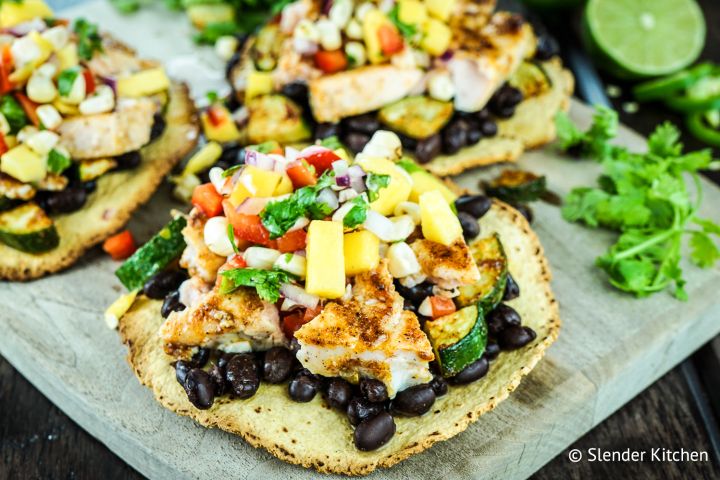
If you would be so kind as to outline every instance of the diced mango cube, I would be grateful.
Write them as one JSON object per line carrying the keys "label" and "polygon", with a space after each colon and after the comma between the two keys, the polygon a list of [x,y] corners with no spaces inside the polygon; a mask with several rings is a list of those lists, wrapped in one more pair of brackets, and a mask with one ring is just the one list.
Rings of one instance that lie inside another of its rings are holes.
{"label": "diced mango cube", "polygon": [[34,18],[51,18],[55,16],[51,8],[42,0],[25,0],[21,2],[8,1],[1,4],[0,9],[0,27],[5,28],[9,28]]}
{"label": "diced mango cube", "polygon": [[366,48],[368,60],[374,64],[384,62],[385,56],[383,55],[378,32],[383,25],[391,22],[381,10],[376,8],[367,12],[363,20],[363,37]]}
{"label": "diced mango cube", "polygon": [[426,51],[432,55],[438,56],[443,54],[448,48],[450,44],[452,33],[448,25],[437,19],[431,18],[423,25],[423,37],[421,41],[421,47]]}
{"label": "diced mango cube", "polygon": [[136,73],[119,78],[117,84],[117,95],[123,97],[136,97],[147,96],[167,90],[170,85],[170,81],[162,67],[156,67],[140,71]]}
{"label": "diced mango cube", "polygon": [[251,165],[247,165],[244,169],[230,197],[230,202],[237,207],[247,198],[252,197],[272,197],[280,182],[283,174],[278,172],[263,170]]}
{"label": "diced mango cube", "polygon": [[398,17],[401,22],[412,25],[418,25],[422,24],[427,20],[428,14],[427,8],[425,4],[418,0],[400,0],[398,4],[399,6]]}
{"label": "diced mango cube", "polygon": [[59,62],[59,71],[65,70],[77,66],[79,63],[79,59],[77,49],[77,44],[70,42],[62,48],[55,53]]}
{"label": "diced mango cube", "polygon": [[407,200],[410,194],[412,186],[412,182],[408,174],[403,169],[387,158],[377,157],[361,157],[357,163],[367,172],[389,175],[390,181],[388,186],[380,189],[378,198],[370,204],[372,209],[384,215],[389,215],[393,213],[396,205],[399,203]]}
{"label": "diced mango cube", "polygon": [[308,227],[306,255],[307,268],[306,273],[306,292],[325,298],[333,299],[343,296],[345,292],[345,279],[343,235],[343,226],[340,222],[313,220]]}
{"label": "diced mango cube", "polygon": [[348,233],[344,235],[345,268],[345,274],[349,276],[357,274],[374,269],[379,264],[379,238],[374,234],[366,229],[354,232]]}
{"label": "diced mango cube", "polygon": [[424,0],[429,14],[438,19],[443,21],[447,21],[452,13],[455,7],[455,0]]}
{"label": "diced mango cube", "polygon": [[439,191],[449,204],[453,204],[457,197],[441,180],[429,173],[424,171],[417,171],[409,174],[412,180],[412,188],[409,199],[412,202],[418,203],[420,195],[426,192],[435,190]]}
{"label": "diced mango cube", "polygon": [[229,142],[236,141],[241,138],[241,134],[229,111],[223,105],[214,105],[210,107],[216,111],[215,116],[218,120],[214,124],[208,112],[201,113],[201,121],[204,134],[208,140],[224,143]]}
{"label": "diced mango cube", "polygon": [[433,190],[420,195],[419,200],[422,232],[424,237],[429,240],[437,242],[447,246],[451,244],[457,239],[462,236],[462,228],[457,217],[450,207],[441,193],[437,190]]}
{"label": "diced mango cube", "polygon": [[0,157],[0,170],[22,182],[35,182],[43,180],[47,173],[47,163],[46,158],[34,152],[28,147],[24,145],[19,145],[9,150]]}
{"label": "diced mango cube", "polygon": [[271,72],[252,71],[248,74],[246,90],[245,91],[245,100],[246,102],[252,98],[272,93],[274,89],[274,84]]}
{"label": "diced mango cube", "polygon": [[292,182],[290,178],[286,173],[282,173],[281,179],[272,195],[277,196],[284,195],[292,193],[294,189]]}

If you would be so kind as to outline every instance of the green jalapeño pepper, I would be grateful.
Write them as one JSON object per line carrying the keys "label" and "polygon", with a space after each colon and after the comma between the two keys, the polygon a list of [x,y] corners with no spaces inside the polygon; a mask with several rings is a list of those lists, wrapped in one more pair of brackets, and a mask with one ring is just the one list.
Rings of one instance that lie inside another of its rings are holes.
{"label": "green jalape\u00f1o pepper", "polygon": [[695,138],[711,146],[720,147],[720,129],[710,124],[713,122],[720,126],[720,112],[715,110],[708,112],[698,112],[690,114],[686,120],[686,124],[689,131]]}
{"label": "green jalape\u00f1o pepper", "polygon": [[717,67],[711,63],[702,63],[693,67],[665,77],[641,83],[635,86],[633,90],[634,95],[637,101],[643,102],[664,99],[690,87],[701,79],[712,74]]}
{"label": "green jalape\u00f1o pepper", "polygon": [[716,68],[712,75],[706,76],[687,88],[684,95],[678,95],[670,97],[665,102],[667,106],[677,111],[684,112],[697,112],[713,110],[720,108],[720,74]]}

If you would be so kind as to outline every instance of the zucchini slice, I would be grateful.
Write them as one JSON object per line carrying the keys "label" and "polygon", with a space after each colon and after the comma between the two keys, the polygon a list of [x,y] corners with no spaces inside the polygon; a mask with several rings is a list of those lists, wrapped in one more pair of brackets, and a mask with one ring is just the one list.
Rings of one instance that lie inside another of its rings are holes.
{"label": "zucchini slice", "polygon": [[423,139],[435,134],[443,128],[451,118],[453,114],[453,108],[452,103],[439,101],[425,96],[416,96],[403,99],[382,108],[379,112],[378,117],[381,122],[397,132],[416,139]]}
{"label": "zucchini slice", "polygon": [[116,270],[115,274],[124,286],[130,291],[140,289],[151,276],[163,269],[181,254],[186,245],[184,238],[181,232],[186,224],[186,218],[178,217],[172,220],[131,256]]}
{"label": "zucchini slice", "polygon": [[474,284],[460,287],[460,293],[456,300],[456,304],[460,307],[465,307],[472,304],[476,304],[485,312],[489,312],[497,306],[501,300],[506,285],[508,272],[507,259],[499,236],[497,234],[476,241],[469,246],[471,252],[480,272],[480,280]]}
{"label": "zucchini slice", "polygon": [[13,208],[19,204],[18,200],[12,199],[2,195],[0,195],[0,212],[2,212],[10,209]]}
{"label": "zucchini slice", "polygon": [[265,95],[251,99],[247,105],[249,113],[247,132],[249,143],[259,144],[272,140],[285,144],[301,142],[307,140],[312,136],[311,131],[303,116],[301,107],[287,97],[280,95]]}
{"label": "zucchini slice", "polygon": [[541,64],[529,61],[526,61],[521,64],[508,81],[512,86],[520,90],[523,94],[523,98],[529,98],[538,96],[552,89],[552,81]]}
{"label": "zucchini slice", "polygon": [[539,176],[527,171],[515,169],[504,169],[500,175],[489,183],[485,184],[485,193],[511,204],[524,203],[536,201],[547,192],[546,180],[545,176]]}
{"label": "zucchini slice", "polygon": [[445,316],[426,322],[424,328],[436,354],[436,358],[440,366],[443,376],[449,377],[458,374],[467,366],[480,358],[485,351],[488,333],[483,313],[483,309],[476,305],[472,305]]}
{"label": "zucchini slice", "polygon": [[51,250],[59,245],[59,238],[57,230],[52,219],[34,202],[29,202],[0,214],[0,241],[13,248],[28,253],[41,253]]}
{"label": "zucchini slice", "polygon": [[110,158],[101,158],[99,159],[87,160],[79,162],[78,169],[79,180],[83,182],[88,182],[96,179],[113,169],[117,167],[117,161]]}

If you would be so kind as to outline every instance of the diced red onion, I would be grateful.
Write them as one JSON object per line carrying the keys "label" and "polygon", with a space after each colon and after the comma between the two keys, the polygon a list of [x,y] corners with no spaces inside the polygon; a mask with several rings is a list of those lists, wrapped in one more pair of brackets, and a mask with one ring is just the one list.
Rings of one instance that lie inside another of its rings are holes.
{"label": "diced red onion", "polygon": [[454,54],[453,50],[449,49],[448,48],[440,57],[440,59],[444,61],[448,61],[452,59],[454,55]]}
{"label": "diced red onion", "polygon": [[265,154],[258,152],[254,150],[246,150],[245,164],[254,166],[262,170],[273,171],[275,164],[275,162],[273,158]]}
{"label": "diced red onion", "polygon": [[364,228],[373,233],[381,240],[388,241],[392,239],[394,235],[395,229],[393,222],[386,217],[373,210],[367,210],[367,218],[363,224]]}
{"label": "diced red onion", "polygon": [[357,192],[360,193],[364,192],[366,190],[366,186],[364,178],[367,174],[359,165],[353,165],[348,168],[348,174],[350,177],[350,187]]}
{"label": "diced red onion", "polygon": [[348,161],[341,159],[335,161],[331,164],[336,176],[337,177],[346,175],[349,169]]}
{"label": "diced red onion", "polygon": [[332,221],[342,223],[345,217],[354,206],[354,204],[348,202],[348,203],[343,204],[340,208],[336,210],[332,216]]}
{"label": "diced red onion", "polygon": [[310,223],[310,220],[306,217],[301,217],[296,220],[296,221],[293,226],[289,229],[288,228],[288,232],[290,232],[302,229]]}
{"label": "diced red onion", "polygon": [[289,164],[297,160],[298,157],[300,153],[300,151],[295,148],[288,146],[285,150],[285,157]]}
{"label": "diced red onion", "polygon": [[280,286],[280,291],[284,296],[292,301],[308,308],[313,309],[318,305],[320,299],[317,295],[310,294],[302,288],[296,285],[289,283],[285,283]]}
{"label": "diced red onion", "polygon": [[299,158],[305,158],[311,155],[318,153],[332,151],[324,146],[318,145],[312,145],[303,149],[300,153]]}
{"label": "diced red onion", "polygon": [[299,304],[288,298],[285,298],[282,303],[281,306],[281,311],[291,311],[303,307]]}
{"label": "diced red onion", "polygon": [[323,4],[322,11],[322,12],[324,15],[328,15],[333,5],[333,0],[325,0]]}
{"label": "diced red onion", "polygon": [[317,197],[317,201],[327,204],[332,210],[338,209],[339,203],[336,194],[329,188],[325,188],[319,193]]}
{"label": "diced red onion", "polygon": [[351,179],[349,175],[345,174],[346,175],[336,176],[335,181],[336,179],[336,185],[342,187],[350,187],[351,185]]}
{"label": "diced red onion", "polygon": [[274,163],[274,171],[278,173],[282,173],[286,170],[289,163],[287,159],[283,155],[277,154],[270,154],[269,156],[273,159]]}
{"label": "diced red onion", "polygon": [[38,18],[33,19],[19,24],[5,30],[9,33],[14,36],[19,37],[25,36],[34,30],[39,32],[43,32],[47,29],[47,25],[42,19]]}
{"label": "diced red onion", "polygon": [[262,212],[266,205],[272,200],[275,200],[271,197],[249,197],[243,201],[237,209],[238,213],[249,215],[257,215]]}
{"label": "diced red onion", "polygon": [[113,92],[117,97],[117,80],[113,77],[103,76],[99,76],[100,80],[106,85],[110,87],[113,91]]}
{"label": "diced red onion", "polygon": [[348,168],[348,174],[353,178],[362,178],[366,176],[367,175],[365,171],[358,165],[353,165]]}
{"label": "diced red onion", "polygon": [[344,203],[350,200],[351,200],[359,195],[360,194],[351,188],[347,189],[345,189],[339,192],[338,196],[340,203]]}

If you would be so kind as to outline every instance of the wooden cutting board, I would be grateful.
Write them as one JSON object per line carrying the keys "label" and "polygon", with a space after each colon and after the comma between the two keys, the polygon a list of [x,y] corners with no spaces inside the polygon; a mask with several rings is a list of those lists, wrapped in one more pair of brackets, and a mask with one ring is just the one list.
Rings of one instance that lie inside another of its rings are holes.
{"label": "wooden cutting board", "polygon": [[[610,289],[592,261],[607,248],[614,235],[566,223],[555,206],[536,204],[534,226],[546,250],[554,274],[553,287],[561,307],[563,326],[558,342],[509,399],[458,436],[387,470],[375,471],[374,478],[525,478],[720,331],[720,302],[716,301],[720,269],[703,270],[687,265],[689,302],[683,304],[664,292],[642,301]],[[96,248],[71,270],[55,276],[26,284],[0,282],[0,353],[62,410],[140,472],[151,478],[173,479],[192,478],[312,478],[318,474],[282,462],[228,434],[204,428],[162,409],[136,380],[125,361],[126,352],[115,332],[106,327],[101,314],[122,290],[112,273],[117,266]],[[104,27],[131,41],[142,53],[167,61],[181,57],[181,63],[213,62],[211,50],[192,47],[181,16],[169,20],[167,11],[148,9],[133,17],[118,17],[105,1],[78,6],[67,14],[101,21]],[[548,176],[549,188],[563,196],[574,186],[592,184],[598,173],[597,164],[564,159],[550,147],[524,155],[520,167]],[[129,228],[143,241],[168,220],[169,208],[182,208],[170,200],[168,188],[161,189],[144,210],[137,213]],[[720,221],[720,190],[705,181],[705,216]],[[591,111],[576,101],[570,115],[581,125],[589,124]],[[623,128],[619,142],[640,149],[643,139]],[[471,172],[456,179],[462,185],[475,190],[481,172]],[[196,79],[195,93],[201,96],[206,80]]]}

